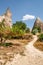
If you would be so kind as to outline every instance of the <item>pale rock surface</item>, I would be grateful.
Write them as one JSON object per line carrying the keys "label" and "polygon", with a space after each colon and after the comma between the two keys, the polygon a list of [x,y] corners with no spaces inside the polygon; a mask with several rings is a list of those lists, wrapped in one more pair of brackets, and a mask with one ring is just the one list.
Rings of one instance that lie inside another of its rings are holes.
{"label": "pale rock surface", "polygon": [[12,13],[11,13],[9,8],[8,8],[5,13],[5,15],[4,13],[1,17],[0,15],[0,22],[2,22],[4,20],[5,27],[6,26],[12,27]]}

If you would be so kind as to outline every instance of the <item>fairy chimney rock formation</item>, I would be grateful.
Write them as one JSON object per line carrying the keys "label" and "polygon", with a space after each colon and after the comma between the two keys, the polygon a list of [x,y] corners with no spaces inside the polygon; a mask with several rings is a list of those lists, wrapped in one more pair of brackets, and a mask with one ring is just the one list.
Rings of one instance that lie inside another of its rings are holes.
{"label": "fairy chimney rock formation", "polygon": [[[41,32],[43,32],[43,23],[39,17],[37,17],[33,26],[33,28],[39,26],[41,28]],[[33,29],[32,28],[32,30],[33,30]]]}
{"label": "fairy chimney rock formation", "polygon": [[6,13],[1,16],[0,17],[0,22],[2,22],[4,20],[5,27],[6,26],[12,27],[12,14],[9,8],[7,8],[6,12],[4,12]]}

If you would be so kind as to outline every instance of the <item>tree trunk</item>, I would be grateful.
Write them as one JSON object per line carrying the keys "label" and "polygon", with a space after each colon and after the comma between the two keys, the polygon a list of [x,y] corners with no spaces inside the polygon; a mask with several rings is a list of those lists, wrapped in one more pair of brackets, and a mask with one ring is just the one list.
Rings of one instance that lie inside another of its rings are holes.
{"label": "tree trunk", "polygon": [[3,38],[1,36],[1,43],[3,43]]}

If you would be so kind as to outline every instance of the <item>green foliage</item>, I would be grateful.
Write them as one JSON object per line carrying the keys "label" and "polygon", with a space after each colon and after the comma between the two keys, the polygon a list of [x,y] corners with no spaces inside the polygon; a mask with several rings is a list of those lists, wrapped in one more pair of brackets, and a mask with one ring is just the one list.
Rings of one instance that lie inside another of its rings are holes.
{"label": "green foliage", "polygon": [[36,30],[35,28],[32,32],[34,35],[38,32],[37,28]]}
{"label": "green foliage", "polygon": [[40,33],[41,32],[41,28],[38,26],[36,27],[34,27],[32,31],[33,34]]}
{"label": "green foliage", "polygon": [[7,46],[12,46],[14,44],[10,43],[1,43],[0,46],[9,47]]}
{"label": "green foliage", "polygon": [[[6,27],[4,23],[5,21],[4,19],[0,24],[0,40],[1,38],[0,43],[5,43],[6,40],[9,39],[14,38],[12,37],[17,37],[18,38],[23,36],[25,34],[23,33],[29,32],[29,28],[27,28],[26,24],[24,22],[20,21],[16,21],[16,23],[12,25],[12,28],[11,28],[7,26]],[[4,39],[4,42],[3,41]]]}
{"label": "green foliage", "polygon": [[30,29],[28,27],[26,30],[26,33],[29,33],[30,31]]}
{"label": "green foliage", "polygon": [[[6,39],[10,38],[10,33],[11,31],[10,27],[6,26],[5,28],[4,19],[0,24],[0,40],[1,38],[0,43],[4,43]],[[4,42],[3,40],[4,38]]]}
{"label": "green foliage", "polygon": [[43,34],[40,34],[39,36],[39,40],[42,41],[43,41]]}
{"label": "green foliage", "polygon": [[0,21],[0,40],[1,38],[0,42],[2,43],[2,40],[4,39],[2,39],[4,35],[4,26],[5,28],[4,23],[4,19],[1,23]]}
{"label": "green foliage", "polygon": [[4,28],[4,38],[6,39],[10,39],[12,35],[12,31],[10,27],[8,27],[8,26]]}
{"label": "green foliage", "polygon": [[33,30],[36,29],[37,29],[39,33],[41,32],[41,28],[38,26],[36,27],[34,27]]}
{"label": "green foliage", "polygon": [[40,34],[41,31],[41,28],[38,26],[36,28]]}
{"label": "green foliage", "polygon": [[25,33],[26,25],[26,24],[21,21],[16,21],[16,23],[12,25],[12,30],[16,36],[21,36]]}
{"label": "green foliage", "polygon": [[14,23],[13,26],[14,27],[15,27],[19,29],[25,30],[26,28],[26,24],[21,21],[16,21],[15,25]]}

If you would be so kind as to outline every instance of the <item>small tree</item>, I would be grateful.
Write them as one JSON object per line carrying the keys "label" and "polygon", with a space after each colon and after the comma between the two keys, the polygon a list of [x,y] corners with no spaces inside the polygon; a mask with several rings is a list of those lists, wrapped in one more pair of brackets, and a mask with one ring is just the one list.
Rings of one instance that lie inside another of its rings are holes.
{"label": "small tree", "polygon": [[39,34],[41,32],[41,28],[38,26],[36,27],[34,27],[38,30]]}
{"label": "small tree", "polygon": [[0,43],[5,43],[5,40],[9,38],[10,37],[10,33],[11,31],[10,27],[6,26],[5,27],[4,21],[4,19],[0,24]]}
{"label": "small tree", "polygon": [[4,26],[5,28],[4,23],[4,19],[0,24],[0,42],[2,43],[3,42],[4,32]]}
{"label": "small tree", "polygon": [[25,30],[26,28],[26,24],[24,22],[20,21],[16,21],[16,23],[11,26],[13,27],[17,27],[18,29]]}
{"label": "small tree", "polygon": [[22,36],[25,32],[26,28],[26,24],[21,21],[16,21],[16,23],[12,25],[12,29],[16,37],[17,36]]}
{"label": "small tree", "polygon": [[29,33],[30,31],[30,29],[28,27],[26,30],[26,33]]}

